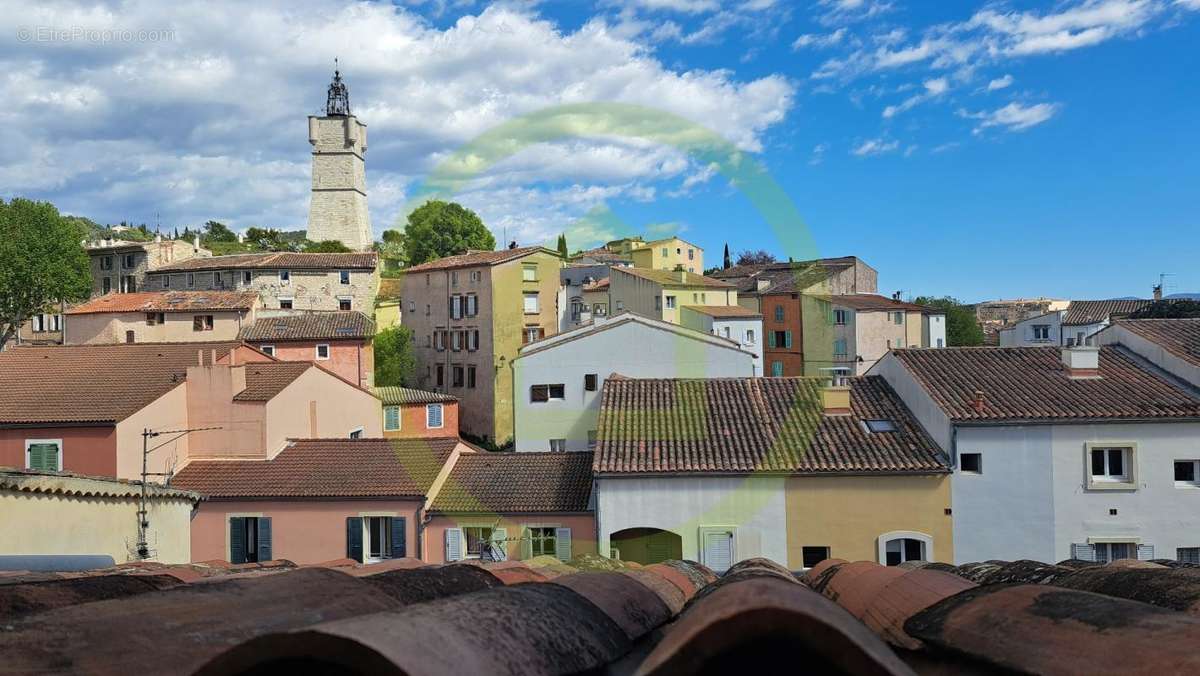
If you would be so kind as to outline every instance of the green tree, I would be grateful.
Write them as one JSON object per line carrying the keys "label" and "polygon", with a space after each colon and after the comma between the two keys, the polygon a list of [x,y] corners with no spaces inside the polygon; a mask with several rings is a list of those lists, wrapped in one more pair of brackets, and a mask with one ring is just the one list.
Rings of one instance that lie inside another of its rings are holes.
{"label": "green tree", "polygon": [[313,242],[306,239],[302,245],[301,250],[306,253],[347,253],[352,250],[339,240],[325,240],[318,242]]}
{"label": "green tree", "polygon": [[564,260],[569,258],[569,253],[565,233],[559,235],[557,242],[557,250],[559,254]]}
{"label": "green tree", "polygon": [[287,243],[283,240],[281,231],[271,228],[261,228],[252,226],[248,228],[244,234],[244,242],[252,248],[263,251],[281,251],[289,249]]}
{"label": "green tree", "polygon": [[404,326],[394,326],[380,331],[375,335],[373,343],[375,364],[374,377],[376,387],[410,385],[413,381],[416,369],[416,362],[413,350],[413,333],[411,328]]}
{"label": "green tree", "polygon": [[977,320],[973,306],[961,304],[957,299],[949,296],[939,297],[928,297],[922,296],[915,299],[914,303],[942,310],[946,315],[946,333],[947,345],[954,347],[984,345],[984,333]]}
{"label": "green tree", "polygon": [[203,241],[210,241],[237,242],[237,235],[222,223],[211,220],[205,223],[204,228]]}
{"label": "green tree", "polygon": [[496,243],[494,237],[475,212],[456,203],[432,200],[427,202],[409,214],[404,234],[405,259],[408,265],[416,265],[447,256],[460,254],[468,249],[483,250],[494,250]]}
{"label": "green tree", "polygon": [[31,315],[44,311],[53,304],[84,300],[90,295],[92,287],[89,258],[80,243],[86,236],[86,227],[77,221],[63,219],[53,204],[17,198],[6,204],[0,199],[0,350],[8,342]]}

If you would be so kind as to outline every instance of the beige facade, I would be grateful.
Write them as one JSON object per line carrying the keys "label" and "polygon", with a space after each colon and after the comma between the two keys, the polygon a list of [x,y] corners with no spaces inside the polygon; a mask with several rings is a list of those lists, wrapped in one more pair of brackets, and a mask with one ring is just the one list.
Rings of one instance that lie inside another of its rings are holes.
{"label": "beige facade", "polygon": [[[4,555],[108,555],[118,564],[140,560],[136,553],[140,484],[63,474],[5,471],[0,473],[0,553]],[[172,564],[191,562],[191,513],[201,496],[190,492],[151,486],[147,502],[147,538],[153,561]]]}
{"label": "beige facade", "polygon": [[676,324],[680,324],[680,313],[684,306],[727,306],[738,305],[738,293],[735,287],[703,276],[682,271],[645,270],[615,267],[610,272],[609,299],[609,312],[614,315],[626,311]]}
{"label": "beige facade", "polygon": [[674,271],[678,269],[697,274],[702,274],[704,270],[704,253],[701,247],[676,237],[671,237],[647,242],[630,240],[628,254],[636,267],[646,269]]}
{"label": "beige facade", "polygon": [[236,340],[243,326],[252,323],[254,319],[252,311],[236,310],[224,311],[199,310],[195,311],[154,313],[138,312],[104,313],[66,315],[66,344],[74,345],[83,344],[147,343],[160,342],[203,342]]}
{"label": "beige facade", "polygon": [[[559,325],[559,273],[564,262],[554,252],[539,247],[526,249],[498,263],[486,262],[502,252],[453,257],[459,263],[451,267],[439,267],[437,262],[415,268],[406,274],[401,296],[404,308],[404,324],[414,331],[418,389],[450,393],[460,399],[460,428],[463,433],[503,444],[513,439],[512,362],[522,344],[555,333]],[[451,311],[455,303],[461,303],[457,312]]]}
{"label": "beige facade", "polygon": [[354,310],[372,316],[379,283],[378,272],[374,269],[287,269],[232,268],[217,270],[176,271],[152,273],[147,276],[148,290],[252,290],[258,292],[265,309],[286,309],[289,304],[293,310],[318,311]]}
{"label": "beige facade", "polygon": [[907,309],[857,309],[839,303],[837,297],[831,297],[835,318],[832,330],[835,345],[833,352],[833,366],[847,368],[850,375],[863,375],[891,349],[915,347],[933,347],[925,343],[923,332],[923,312]]}
{"label": "beige facade", "polygon": [[337,240],[356,252],[371,249],[373,238],[367,203],[364,156],[367,148],[367,126],[352,115],[329,115],[308,117],[309,141],[312,146],[312,188],[307,233],[307,238],[314,241]]}
{"label": "beige facade", "polygon": [[212,256],[211,252],[200,247],[198,241],[188,242],[179,240],[157,239],[152,242],[133,242],[109,239],[90,242],[85,245],[89,258],[93,282],[92,297],[114,292],[129,293],[142,290],[146,283],[146,275],[156,268],[173,263],[194,258]]}

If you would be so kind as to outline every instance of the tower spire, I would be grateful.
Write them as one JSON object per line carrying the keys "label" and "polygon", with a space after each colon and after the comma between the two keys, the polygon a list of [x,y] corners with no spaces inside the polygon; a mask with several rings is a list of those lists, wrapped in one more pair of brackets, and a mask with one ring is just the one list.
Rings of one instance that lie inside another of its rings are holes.
{"label": "tower spire", "polygon": [[350,109],[348,88],[343,82],[341,77],[337,58],[335,58],[335,71],[333,79],[328,88],[327,96],[326,113],[327,116],[347,116],[351,114]]}

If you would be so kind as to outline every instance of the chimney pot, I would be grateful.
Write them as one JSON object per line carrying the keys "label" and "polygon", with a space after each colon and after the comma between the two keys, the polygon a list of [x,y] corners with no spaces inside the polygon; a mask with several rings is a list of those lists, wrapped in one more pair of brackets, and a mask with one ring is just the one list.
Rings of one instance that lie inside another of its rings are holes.
{"label": "chimney pot", "polygon": [[851,414],[850,395],[850,388],[843,377],[835,376],[831,381],[820,389],[820,394],[823,413],[828,416],[845,416]]}
{"label": "chimney pot", "polygon": [[1064,347],[1061,351],[1061,360],[1068,377],[1075,379],[1100,378],[1099,361],[1100,348],[1088,345],[1080,344]]}
{"label": "chimney pot", "polygon": [[971,404],[976,413],[982,414],[984,411],[986,402],[985,393],[981,390],[976,390],[974,393],[973,399]]}

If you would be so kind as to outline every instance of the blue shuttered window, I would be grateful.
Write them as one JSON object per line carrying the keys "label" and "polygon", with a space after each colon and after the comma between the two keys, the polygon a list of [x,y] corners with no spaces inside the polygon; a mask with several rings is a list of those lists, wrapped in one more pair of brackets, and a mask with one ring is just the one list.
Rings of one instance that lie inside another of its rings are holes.
{"label": "blue shuttered window", "polygon": [[257,519],[257,547],[258,561],[268,561],[273,559],[272,540],[271,518],[267,517],[261,517]]}
{"label": "blue shuttered window", "polygon": [[346,521],[347,526],[346,533],[346,557],[359,562],[363,562],[363,521],[361,517],[348,517]]}
{"label": "blue shuttered window", "polygon": [[229,519],[230,529],[230,562],[234,564],[246,563],[247,559],[246,544],[245,540],[246,530],[245,523],[247,518],[241,517],[232,517]]}
{"label": "blue shuttered window", "polygon": [[401,517],[394,517],[389,519],[389,525],[391,533],[391,558],[402,558],[406,557],[406,538],[407,534],[406,527],[406,519]]}

